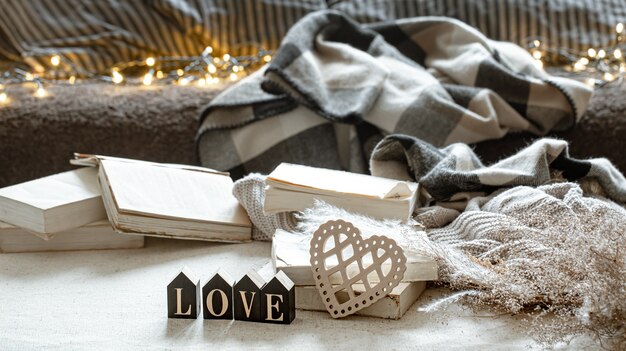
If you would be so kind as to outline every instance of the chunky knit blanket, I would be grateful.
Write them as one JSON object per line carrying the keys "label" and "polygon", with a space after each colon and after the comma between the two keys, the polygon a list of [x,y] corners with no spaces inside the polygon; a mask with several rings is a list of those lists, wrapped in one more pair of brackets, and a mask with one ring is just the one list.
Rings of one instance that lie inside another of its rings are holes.
{"label": "chunky knit blanket", "polygon": [[[573,80],[551,76],[535,66],[532,56],[514,44],[489,40],[476,30],[456,20],[445,18],[421,17],[363,26],[334,11],[311,13],[291,28],[269,65],[220,94],[201,113],[201,127],[198,134],[200,158],[212,167],[230,171],[236,178],[252,171],[268,172],[280,162],[299,163],[362,172],[366,171],[371,149],[385,134],[398,133],[415,136],[437,146],[460,142],[472,143],[501,137],[511,131],[528,131],[539,134],[572,126],[586,108],[591,92],[585,85]],[[334,126],[333,122],[345,125],[344,129]]]}

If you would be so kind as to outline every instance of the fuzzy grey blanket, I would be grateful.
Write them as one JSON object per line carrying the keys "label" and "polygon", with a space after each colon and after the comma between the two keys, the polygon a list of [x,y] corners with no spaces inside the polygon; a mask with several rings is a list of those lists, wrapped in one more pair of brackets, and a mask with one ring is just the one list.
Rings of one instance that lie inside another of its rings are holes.
{"label": "fuzzy grey blanket", "polygon": [[[288,32],[270,65],[217,96],[201,113],[201,127],[198,134],[201,159],[210,160],[212,167],[230,171],[236,177],[251,171],[268,170],[283,161],[365,172],[372,147],[386,134],[400,133],[418,137],[437,146],[460,142],[470,143],[499,138],[511,131],[529,131],[538,135],[572,126],[585,110],[591,93],[588,87],[573,80],[551,76],[536,67],[531,56],[515,44],[491,41],[471,27],[452,19],[423,17],[366,26],[362,26],[335,12],[317,12],[302,19]],[[346,131],[336,131],[333,122],[350,125]],[[337,150],[342,141],[349,140],[344,150]]]}

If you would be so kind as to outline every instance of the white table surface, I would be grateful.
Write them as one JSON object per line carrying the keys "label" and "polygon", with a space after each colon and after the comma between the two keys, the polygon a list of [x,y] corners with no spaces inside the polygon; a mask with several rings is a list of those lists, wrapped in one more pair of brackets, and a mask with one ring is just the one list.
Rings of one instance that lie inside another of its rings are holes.
{"label": "white table surface", "polygon": [[[270,247],[269,243],[223,244],[149,238],[145,249],[43,253],[0,254],[0,350],[25,349],[106,349],[250,349],[331,350],[381,349],[385,350],[478,349],[526,350],[540,348],[527,334],[524,320],[508,316],[480,316],[456,305],[437,313],[418,312],[418,307],[448,292],[443,289],[428,290],[400,321],[355,316],[335,321],[325,312],[298,311],[295,321],[288,326],[234,321],[176,320],[167,318],[166,284],[186,264],[204,281],[218,267],[226,268],[236,279],[252,268],[260,268],[269,261]],[[596,349],[596,345],[586,338],[577,338],[567,348]]]}

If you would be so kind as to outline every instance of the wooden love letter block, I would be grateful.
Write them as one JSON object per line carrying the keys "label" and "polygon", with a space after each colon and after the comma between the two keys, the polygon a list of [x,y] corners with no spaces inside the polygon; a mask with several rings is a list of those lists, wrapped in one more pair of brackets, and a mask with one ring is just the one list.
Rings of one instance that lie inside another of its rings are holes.
{"label": "wooden love letter block", "polygon": [[250,271],[240,279],[234,286],[233,292],[234,318],[236,320],[262,322],[261,303],[262,295],[261,291],[265,283],[264,279],[255,271]]}
{"label": "wooden love letter block", "polygon": [[196,319],[200,310],[200,281],[196,279],[191,271],[186,267],[184,267],[179,274],[177,274],[167,287],[168,313],[168,318],[175,318]]}
{"label": "wooden love letter block", "polygon": [[263,322],[269,323],[290,324],[295,318],[295,284],[287,276],[283,271],[279,271],[262,289],[262,308]]}
{"label": "wooden love letter block", "polygon": [[203,313],[204,319],[233,319],[233,286],[235,282],[233,278],[226,272],[220,269],[215,274],[202,288],[202,299],[204,302]]}
{"label": "wooden love letter block", "polygon": [[[363,239],[358,228],[354,227],[351,223],[341,220],[324,222],[315,232],[311,240],[310,255],[310,261],[317,289],[326,308],[333,318],[344,317],[371,305],[388,294],[395,287],[400,283],[406,270],[406,258],[401,248],[390,238],[379,236],[372,236],[367,239]],[[357,295],[351,286],[355,284],[364,284],[364,291]],[[333,282],[341,282],[333,286],[331,282],[331,275]]]}

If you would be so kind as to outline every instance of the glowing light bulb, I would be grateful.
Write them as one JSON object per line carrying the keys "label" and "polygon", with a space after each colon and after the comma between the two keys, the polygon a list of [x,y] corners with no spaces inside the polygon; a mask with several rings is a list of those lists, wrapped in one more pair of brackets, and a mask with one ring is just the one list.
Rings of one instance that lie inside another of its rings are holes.
{"label": "glowing light bulb", "polygon": [[591,78],[587,78],[586,80],[585,78],[585,84],[591,87],[594,87],[595,85],[595,79]]}
{"label": "glowing light bulb", "polygon": [[533,51],[532,55],[536,60],[540,60],[542,57],[542,52],[538,50],[534,50],[536,51]]}
{"label": "glowing light bulb", "polygon": [[178,80],[178,84],[182,86],[187,86],[189,84],[189,80],[187,78],[183,78]]}
{"label": "glowing light bulb", "polygon": [[620,49],[619,48],[617,49],[613,52],[613,54],[616,59],[618,59],[622,58],[622,53]]}
{"label": "glowing light bulb", "polygon": [[542,43],[538,40],[534,40],[533,42],[533,46],[535,47],[539,47],[541,44]]}
{"label": "glowing light bulb", "polygon": [[34,79],[34,75],[31,73],[26,73],[25,76],[25,80],[30,81],[32,81]]}
{"label": "glowing light bulb", "polygon": [[148,86],[149,84],[150,86],[153,80],[153,74],[150,72],[149,72],[145,74],[142,81],[144,85]]}
{"label": "glowing light bulb", "polygon": [[592,58],[594,58],[596,55],[596,50],[592,48],[589,48],[587,52],[588,56]]}
{"label": "glowing light bulb", "polygon": [[613,81],[615,78],[616,77],[612,74],[608,72],[605,72],[603,75],[603,79],[606,81]]}
{"label": "glowing light bulb", "polygon": [[233,72],[235,73],[239,72],[239,67],[237,66],[233,66],[232,69]]}
{"label": "glowing light bulb", "polygon": [[537,68],[542,69],[543,69],[543,65],[544,66],[542,61],[540,60],[534,60],[534,63]]}
{"label": "glowing light bulb", "polygon": [[583,65],[582,59],[576,62],[573,67],[575,71],[580,71],[585,69],[586,65],[584,63]]}
{"label": "glowing light bulb", "polygon": [[272,56],[270,55],[267,55],[263,56],[263,61],[267,63],[268,63],[272,60]]}
{"label": "glowing light bulb", "polygon": [[238,78],[237,74],[233,73],[232,72],[229,76],[230,80],[232,81],[236,81]]}
{"label": "glowing light bulb", "polygon": [[44,86],[39,86],[36,91],[35,95],[39,98],[42,98],[46,96],[47,94],[46,90],[42,87]]}
{"label": "glowing light bulb", "polygon": [[600,49],[597,53],[598,58],[602,58],[601,59],[605,57],[606,55],[606,51],[602,49]]}
{"label": "glowing light bulb", "polygon": [[197,80],[196,85],[199,87],[204,87],[206,84],[206,80],[203,78],[201,78]]}
{"label": "glowing light bulb", "polygon": [[582,63],[581,64],[585,65],[589,64],[589,60],[585,57],[582,57],[578,62]]}
{"label": "glowing light bulb", "polygon": [[70,76],[68,80],[68,83],[71,85],[75,84],[76,78],[75,76]]}
{"label": "glowing light bulb", "polygon": [[145,62],[147,66],[151,67],[155,65],[156,61],[155,62],[155,58],[151,57],[147,57],[149,58],[146,58]]}
{"label": "glowing light bulb", "polygon": [[620,23],[617,24],[615,29],[618,34],[621,34],[623,32],[624,28],[624,24],[620,22]]}
{"label": "glowing light bulb", "polygon": [[118,84],[124,81],[124,79],[123,75],[116,70],[112,70],[112,79],[113,83]]}
{"label": "glowing light bulb", "polygon": [[213,48],[211,46],[207,46],[204,50],[204,53],[207,54],[211,54],[213,52]]}
{"label": "glowing light bulb", "polygon": [[176,72],[179,77],[184,75],[184,73],[183,69],[177,69],[177,70]]}
{"label": "glowing light bulb", "polygon": [[162,79],[164,77],[164,73],[160,70],[156,72],[156,75],[157,79]]}
{"label": "glowing light bulb", "polygon": [[1,92],[0,95],[0,104],[5,104],[9,102],[8,96],[6,92]]}
{"label": "glowing light bulb", "polygon": [[61,63],[60,62],[61,59],[59,55],[55,55],[51,57],[50,61],[53,66],[57,66]]}
{"label": "glowing light bulb", "polygon": [[223,56],[223,60],[225,61],[229,61],[231,57],[229,54],[224,54]]}
{"label": "glowing light bulb", "polygon": [[212,85],[213,84],[215,84],[219,83],[219,78],[215,77],[214,76],[211,80]]}
{"label": "glowing light bulb", "polygon": [[213,64],[209,64],[207,68],[207,71],[211,74],[215,74],[217,71],[217,69],[215,65]]}

